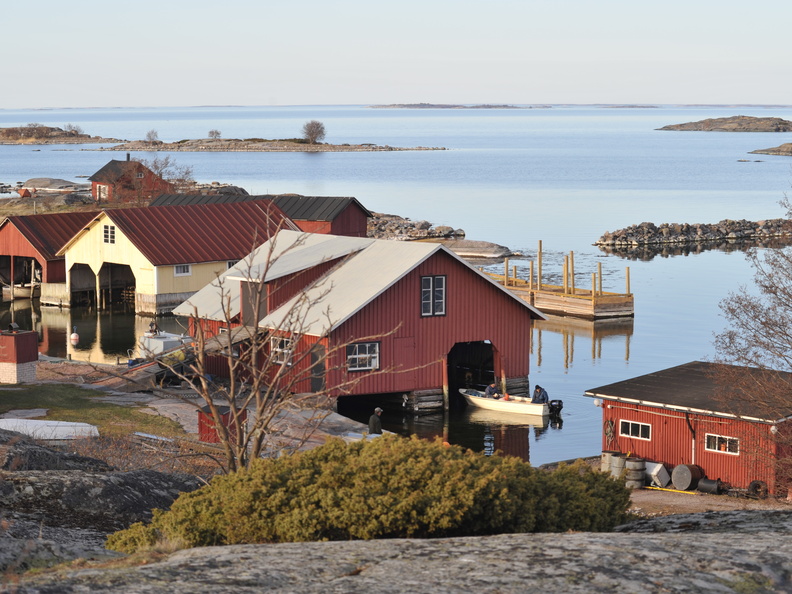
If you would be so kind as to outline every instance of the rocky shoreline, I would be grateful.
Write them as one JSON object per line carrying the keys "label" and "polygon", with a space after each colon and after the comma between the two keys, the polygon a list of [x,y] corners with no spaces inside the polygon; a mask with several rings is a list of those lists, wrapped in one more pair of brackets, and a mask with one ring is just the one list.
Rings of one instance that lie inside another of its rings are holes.
{"label": "rocky shoreline", "polygon": [[181,152],[376,152],[399,151],[429,151],[448,150],[444,147],[395,147],[388,145],[379,145],[371,143],[355,144],[338,144],[320,143],[310,144],[297,139],[272,140],[253,138],[251,139],[194,139],[168,143],[160,141],[133,141],[113,146],[81,150],[114,151],[141,151],[150,152],[154,151]]}
{"label": "rocky shoreline", "polygon": [[768,117],[758,117],[737,115],[723,118],[712,118],[699,121],[665,126],[657,129],[663,131],[705,131],[728,132],[792,132],[792,122],[780,118]]}
{"label": "rocky shoreline", "polygon": [[664,223],[658,226],[650,222],[645,222],[612,232],[605,233],[593,244],[600,247],[633,247],[669,244],[686,245],[713,242],[733,242],[749,240],[768,240],[772,238],[792,237],[792,222],[787,219],[773,219],[754,222],[743,220],[727,220],[712,224]]}
{"label": "rocky shoreline", "polygon": [[752,154],[762,154],[769,155],[788,156],[792,156],[792,143],[786,143],[779,146],[765,149],[760,149],[749,152]]}

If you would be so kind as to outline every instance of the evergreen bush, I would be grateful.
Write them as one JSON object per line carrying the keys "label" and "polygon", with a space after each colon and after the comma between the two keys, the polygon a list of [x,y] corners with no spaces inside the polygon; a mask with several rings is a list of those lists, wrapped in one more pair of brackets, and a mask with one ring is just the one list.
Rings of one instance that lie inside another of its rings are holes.
{"label": "evergreen bush", "polygon": [[518,458],[495,456],[489,457],[453,446],[412,438],[384,436],[374,440],[349,444],[334,439],[319,448],[275,459],[257,461],[247,470],[214,478],[206,488],[179,496],[168,512],[156,510],[151,524],[137,524],[108,538],[108,548],[127,553],[150,548],[161,541],[179,542],[187,546],[387,538],[431,538],[521,532],[584,530],[607,530],[623,521],[630,497],[622,481],[616,481],[580,462],[550,471],[536,469]]}

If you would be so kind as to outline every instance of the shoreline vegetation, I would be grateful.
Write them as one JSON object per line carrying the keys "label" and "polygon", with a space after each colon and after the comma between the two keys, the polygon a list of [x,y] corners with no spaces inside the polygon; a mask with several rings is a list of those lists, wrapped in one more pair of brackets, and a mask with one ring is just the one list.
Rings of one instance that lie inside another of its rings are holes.
{"label": "shoreline vegetation", "polygon": [[165,142],[158,140],[136,140],[132,141],[88,135],[83,133],[79,127],[68,125],[64,129],[56,127],[49,127],[38,124],[30,124],[20,127],[0,128],[0,145],[32,145],[81,144],[113,144],[96,148],[81,148],[86,151],[127,151],[208,152],[374,152],[397,151],[426,151],[449,150],[444,147],[397,147],[372,143],[349,144],[311,143],[303,138],[279,139],[248,138],[244,139],[224,139],[220,138],[186,139],[173,142]]}

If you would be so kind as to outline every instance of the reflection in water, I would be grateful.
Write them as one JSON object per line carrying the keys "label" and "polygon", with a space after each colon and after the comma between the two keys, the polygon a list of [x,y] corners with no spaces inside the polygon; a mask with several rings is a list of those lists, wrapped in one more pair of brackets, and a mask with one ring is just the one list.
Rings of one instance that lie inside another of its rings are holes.
{"label": "reflection in water", "polygon": [[[137,341],[149,328],[151,317],[137,316],[124,306],[108,311],[85,307],[63,308],[39,306],[38,301],[18,300],[0,303],[0,328],[4,329],[12,322],[18,324],[21,330],[35,330],[39,336],[39,352],[46,356],[110,364],[125,363],[130,356],[137,356]],[[186,323],[179,317],[164,317],[156,319],[159,326],[164,332],[185,333]],[[74,345],[70,344],[69,337],[75,327],[80,340]]]}
{"label": "reflection in water", "polygon": [[656,257],[686,256],[699,254],[703,252],[714,250],[728,252],[746,251],[752,248],[780,248],[792,245],[792,237],[774,237],[762,240],[722,240],[681,244],[663,244],[628,246],[598,246],[600,250],[607,254],[616,256],[631,260],[651,261]]}
{"label": "reflection in water", "polygon": [[565,369],[569,368],[574,360],[576,339],[590,340],[590,354],[592,361],[601,358],[603,341],[610,338],[624,336],[624,360],[629,362],[630,354],[630,340],[633,334],[634,318],[630,317],[624,317],[602,320],[587,320],[578,318],[547,315],[548,320],[537,320],[534,325],[532,340],[532,348],[536,355],[537,365],[541,367],[543,363],[543,344],[542,337],[543,333],[548,332],[561,335],[562,342],[563,365]]}

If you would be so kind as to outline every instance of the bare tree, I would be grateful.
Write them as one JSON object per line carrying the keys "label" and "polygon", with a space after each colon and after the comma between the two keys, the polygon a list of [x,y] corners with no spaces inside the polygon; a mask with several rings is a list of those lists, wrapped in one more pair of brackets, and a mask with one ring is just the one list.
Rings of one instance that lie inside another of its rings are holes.
{"label": "bare tree", "polygon": [[[778,249],[752,250],[746,255],[754,269],[753,287],[742,286],[721,301],[720,308],[728,324],[728,328],[715,336],[715,345],[719,362],[735,365],[719,367],[715,380],[719,387],[720,397],[726,405],[748,401],[752,417],[767,419],[784,419],[792,409],[792,382],[788,373],[792,371],[792,247]],[[756,443],[754,454],[768,463],[774,464],[782,481],[792,482],[792,457],[771,458],[766,444]],[[776,446],[792,451],[792,431],[786,429],[779,431],[777,427],[774,436]],[[786,200],[781,203],[788,209],[788,216],[792,215],[791,204]]]}
{"label": "bare tree", "polygon": [[75,125],[68,122],[64,127],[64,131],[71,134],[78,135],[83,134],[83,130],[79,125]]}
{"label": "bare tree", "polygon": [[324,124],[316,120],[312,120],[305,123],[302,130],[303,137],[309,144],[315,144],[324,140],[326,133]]}
{"label": "bare tree", "polygon": [[145,138],[145,142],[150,143],[155,143],[159,142],[159,140],[158,133],[156,129],[151,129],[146,133]]}
{"label": "bare tree", "polygon": [[[301,291],[284,302],[286,310],[278,323],[264,327],[257,323],[273,299],[285,300],[276,292],[290,289],[274,289],[266,283],[269,271],[301,244],[303,239],[284,247],[271,240],[212,283],[219,313],[213,317],[228,331],[212,334],[210,322],[195,308],[189,323],[195,340],[189,351],[160,359],[161,364],[199,396],[197,401],[161,387],[155,391],[163,396],[181,398],[211,416],[222,449],[223,469],[231,472],[247,467],[251,461],[263,456],[271,456],[301,448],[330,412],[334,398],[349,391],[366,376],[390,371],[383,368],[355,374],[330,385],[325,378],[336,377],[333,371],[346,368],[347,346],[355,342],[379,340],[385,336],[359,337],[339,345],[328,340],[331,324],[324,325],[329,329],[319,333],[307,331],[309,324],[315,324],[317,316],[330,320],[330,308],[328,300],[332,286],[313,283],[311,292]],[[220,381],[212,380],[212,371],[222,368],[227,379]],[[230,287],[240,279],[247,289],[235,293]],[[286,284],[299,284],[300,272]],[[248,323],[239,323],[247,317]]]}
{"label": "bare tree", "polygon": [[192,188],[195,184],[193,169],[191,166],[178,164],[170,155],[161,156],[156,156],[151,160],[141,159],[134,159],[163,179],[173,184],[174,188],[177,192],[185,192]]}
{"label": "bare tree", "polygon": [[209,129],[208,136],[211,139],[219,139],[221,138],[221,134],[220,130],[214,129],[210,130]]}

